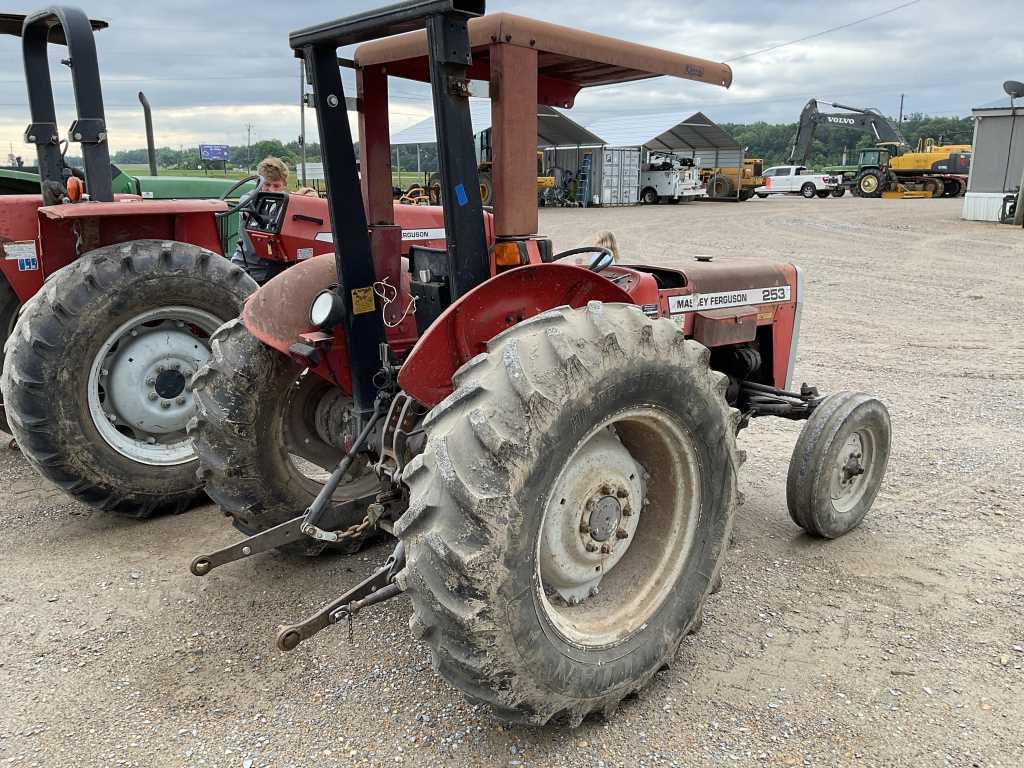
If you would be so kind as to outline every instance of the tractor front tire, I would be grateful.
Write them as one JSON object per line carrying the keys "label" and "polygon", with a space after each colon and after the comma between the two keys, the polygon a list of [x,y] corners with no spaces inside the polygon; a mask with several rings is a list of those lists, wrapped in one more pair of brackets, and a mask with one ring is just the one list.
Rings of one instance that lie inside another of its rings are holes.
{"label": "tractor front tire", "polygon": [[[20,302],[13,290],[6,280],[0,277],[0,351],[4,348],[12,333],[17,320]],[[11,429],[6,418],[6,410],[3,404],[2,396],[0,396],[0,430],[11,435]]]}
{"label": "tractor front tire", "polygon": [[[251,536],[293,518],[309,507],[321,489],[328,470],[316,468],[323,465],[333,468],[344,455],[344,451],[323,442],[317,435],[316,423],[320,401],[341,392],[317,375],[305,372],[303,366],[253,337],[238,318],[219,328],[213,337],[211,356],[193,380],[197,408],[188,430],[199,456],[199,474],[209,495],[242,533]],[[353,470],[334,496],[339,501],[367,493],[377,484],[374,476]],[[284,548],[291,552],[315,556],[327,546],[311,539],[305,543]],[[328,546],[347,555],[359,550],[368,534]],[[341,529],[361,521],[362,513],[346,515],[334,509]]]}
{"label": "tractor front tire", "polygon": [[813,412],[804,426],[794,449],[787,478],[787,499],[790,516],[795,523],[811,535],[833,539],[843,535],[860,525],[876,497],[884,476],[890,451],[891,429],[889,413],[883,403],[862,393],[840,392],[827,397]]}
{"label": "tractor front tire", "polygon": [[240,269],[218,254],[193,245],[172,241],[142,240],[97,248],[53,274],[25,306],[8,343],[1,385],[10,425],[25,457],[42,475],[75,498],[97,508],[136,518],[185,510],[202,492],[195,473],[198,461],[184,429],[194,409],[188,379],[208,354],[209,337],[220,323],[237,315],[256,284]]}
{"label": "tractor front tire", "polygon": [[839,188],[832,189],[830,194],[834,198],[839,198],[843,197],[846,193],[846,189],[842,187],[837,187]]}
{"label": "tractor front tire", "polygon": [[454,377],[455,391],[425,417],[426,449],[409,464],[403,476],[410,490],[410,505],[393,529],[407,549],[406,586],[413,605],[412,632],[430,647],[436,671],[474,701],[488,704],[498,717],[513,722],[543,724],[556,717],[575,727],[592,711],[610,715],[624,697],[645,686],[658,670],[671,663],[684,636],[700,619],[704,602],[715,583],[730,536],[736,500],[736,412],[725,403],[726,376],[709,369],[709,352],[669,319],[649,320],[637,307],[593,302],[581,309],[555,308],[512,327],[490,341],[486,351],[465,364]]}

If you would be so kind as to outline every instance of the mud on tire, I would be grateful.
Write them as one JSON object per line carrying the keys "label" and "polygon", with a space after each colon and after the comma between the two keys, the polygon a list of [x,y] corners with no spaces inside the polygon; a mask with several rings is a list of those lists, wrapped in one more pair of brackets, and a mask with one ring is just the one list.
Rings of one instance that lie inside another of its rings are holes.
{"label": "mud on tire", "polygon": [[[413,605],[412,632],[429,645],[437,672],[475,701],[487,703],[501,719],[541,724],[559,716],[575,726],[590,712],[612,713],[622,698],[644,686],[659,669],[670,663],[687,631],[699,622],[705,598],[715,581],[730,534],[736,497],[735,412],[725,403],[725,376],[709,369],[707,348],[687,339],[670,319],[649,320],[636,307],[593,303],[582,309],[559,308],[526,321],[501,334],[455,375],[455,392],[426,416],[426,451],[411,462],[403,476],[411,491],[410,508],[395,524],[395,533],[407,545],[407,586]],[[619,438],[649,477],[632,545],[606,574],[587,616],[604,622],[603,610],[642,623],[601,646],[575,642],[563,619],[573,608],[553,610],[541,577],[539,535],[549,510],[574,501],[554,493],[577,450],[614,419]],[[692,536],[677,563],[659,555],[657,525],[643,526],[645,516],[664,525],[678,507],[666,501],[683,453],[664,434],[683,436],[697,501],[686,517]],[[659,599],[642,615],[628,615],[630,579],[633,575],[657,585]],[[641,411],[667,432],[641,430]]]}
{"label": "mud on tire", "polygon": [[[303,366],[254,338],[237,318],[218,329],[213,337],[211,357],[195,376],[196,413],[188,428],[199,455],[199,475],[205,483],[207,493],[246,535],[252,535],[296,517],[313,502],[321,485],[300,471],[288,451],[286,433],[289,408],[294,403],[299,418],[312,419],[311,409],[331,385],[314,374],[303,376]],[[312,540],[307,544],[285,548],[291,553],[318,554],[326,545]],[[311,436],[312,448],[330,456],[336,464],[344,454]],[[346,553],[357,552],[367,536],[332,545],[332,549]],[[337,497],[351,497],[367,483],[342,483]],[[342,528],[361,521],[361,515],[342,520]]]}
{"label": "mud on tire", "polygon": [[192,245],[170,241],[142,240],[94,249],[49,277],[37,294],[25,306],[8,342],[1,386],[10,425],[24,455],[41,474],[74,497],[95,507],[139,519],[160,513],[184,511],[201,492],[194,457],[175,464],[155,465],[135,461],[118,451],[100,431],[90,409],[90,372],[104,344],[126,323],[156,308],[180,306],[193,309],[218,322],[238,315],[245,299],[257,286],[241,269],[217,254]]}

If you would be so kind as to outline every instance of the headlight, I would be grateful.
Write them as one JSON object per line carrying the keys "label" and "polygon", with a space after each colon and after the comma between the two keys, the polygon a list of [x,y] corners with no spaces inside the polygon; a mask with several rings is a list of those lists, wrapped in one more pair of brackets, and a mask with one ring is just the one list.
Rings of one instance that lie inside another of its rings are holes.
{"label": "headlight", "polygon": [[309,311],[309,318],[312,325],[323,330],[329,330],[341,323],[345,315],[345,308],[342,300],[333,289],[325,289],[318,294],[311,303]]}

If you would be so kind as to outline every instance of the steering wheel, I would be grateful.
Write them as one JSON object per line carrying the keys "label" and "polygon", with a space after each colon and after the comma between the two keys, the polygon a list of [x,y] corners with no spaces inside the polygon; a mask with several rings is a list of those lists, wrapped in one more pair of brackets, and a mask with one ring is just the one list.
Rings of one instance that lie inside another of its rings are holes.
{"label": "steering wheel", "polygon": [[250,213],[254,212],[253,206],[256,196],[261,190],[265,181],[261,176],[255,175],[250,175],[240,180],[221,195],[219,199],[223,201],[232,197],[233,193],[248,183],[256,181],[256,187],[248,196],[226,210],[215,214],[217,218],[227,217],[245,210],[249,211]]}
{"label": "steering wheel", "polygon": [[594,272],[599,273],[613,264],[615,260],[613,252],[609,248],[595,245],[590,245],[567,250],[554,255],[552,259],[554,261],[569,256],[584,253],[594,253],[596,254],[589,266],[589,270]]}

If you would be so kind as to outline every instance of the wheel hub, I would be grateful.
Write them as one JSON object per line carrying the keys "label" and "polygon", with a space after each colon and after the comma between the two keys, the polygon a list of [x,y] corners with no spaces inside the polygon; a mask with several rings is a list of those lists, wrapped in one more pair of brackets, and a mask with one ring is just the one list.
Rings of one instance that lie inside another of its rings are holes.
{"label": "wheel hub", "polygon": [[872,459],[873,443],[859,432],[855,432],[850,435],[837,454],[832,472],[831,496],[838,509],[846,509],[856,504],[866,488],[865,478]]}
{"label": "wheel hub", "polygon": [[154,384],[154,389],[159,397],[168,399],[176,397],[184,392],[187,382],[186,375],[180,370],[165,370],[157,374]]}
{"label": "wheel hub", "polygon": [[616,496],[602,495],[588,502],[587,507],[591,509],[588,526],[590,538],[598,542],[605,542],[618,529],[622,514],[622,508]]}
{"label": "wheel hub", "polygon": [[602,578],[616,565],[626,552],[638,525],[645,492],[645,471],[622,444],[611,428],[596,435],[578,450],[553,491],[541,533],[540,552],[540,570],[545,589],[573,606],[596,594]]}
{"label": "wheel hub", "polygon": [[184,431],[194,409],[193,397],[188,383],[192,375],[209,357],[209,336],[221,322],[215,315],[190,307],[164,307],[145,312],[119,327],[106,340],[95,357],[88,383],[89,405],[94,424],[105,441],[121,455],[144,464],[171,465],[190,461],[195,453]]}

